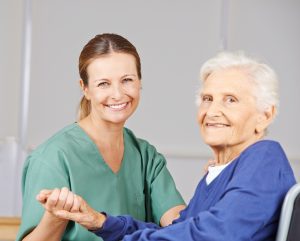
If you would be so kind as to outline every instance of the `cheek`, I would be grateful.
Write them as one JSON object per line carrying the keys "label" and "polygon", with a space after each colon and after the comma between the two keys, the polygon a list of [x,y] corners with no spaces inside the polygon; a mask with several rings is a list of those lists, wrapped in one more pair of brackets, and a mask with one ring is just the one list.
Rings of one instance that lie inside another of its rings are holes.
{"label": "cheek", "polygon": [[128,88],[127,93],[131,96],[137,99],[141,98],[140,97],[140,88],[134,87],[130,88]]}
{"label": "cheek", "polygon": [[108,94],[104,91],[92,91],[94,92],[90,92],[90,99],[91,103],[95,103],[97,105],[103,102],[106,102],[109,97]]}
{"label": "cheek", "polygon": [[204,119],[205,113],[203,110],[199,109],[197,115],[197,120],[198,124],[201,124],[202,123]]}
{"label": "cheek", "polygon": [[250,133],[254,132],[256,120],[255,122],[255,113],[250,114],[248,113],[250,112],[246,113],[242,116],[238,116],[235,118],[231,120],[235,123],[236,123],[237,128],[243,133]]}

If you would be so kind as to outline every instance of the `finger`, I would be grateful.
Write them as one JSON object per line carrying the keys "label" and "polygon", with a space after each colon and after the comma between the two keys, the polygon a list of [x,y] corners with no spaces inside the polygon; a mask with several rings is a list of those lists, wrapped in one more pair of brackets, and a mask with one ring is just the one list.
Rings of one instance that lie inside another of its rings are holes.
{"label": "finger", "polygon": [[213,165],[217,164],[216,163],[216,160],[209,160],[208,163],[210,166]]}
{"label": "finger", "polygon": [[70,191],[69,190],[65,204],[63,208],[64,210],[69,211],[70,211],[73,205],[75,197],[74,198],[75,194],[74,194]]}
{"label": "finger", "polygon": [[48,195],[50,195],[51,194],[53,190],[47,189],[42,189],[39,194]]}
{"label": "finger", "polygon": [[83,214],[82,214],[78,212],[74,213],[64,210],[57,210],[55,213],[56,216],[60,218],[70,220],[76,222],[80,222],[82,218]]}
{"label": "finger", "polygon": [[73,206],[72,207],[70,211],[73,212],[79,212],[80,208],[80,204],[79,197],[78,196],[74,194]]}
{"label": "finger", "polygon": [[215,160],[207,160],[209,161],[205,164],[204,169],[205,172],[208,172],[208,168],[211,166],[214,166],[216,162]]}
{"label": "finger", "polygon": [[42,190],[39,194],[37,194],[36,198],[39,202],[44,203],[46,203],[47,200],[50,195],[51,195],[52,191],[53,190],[47,190],[47,192],[44,191],[46,190]]}
{"label": "finger", "polygon": [[68,195],[70,191],[69,190],[68,188],[64,187],[60,190],[59,198],[58,196],[58,202],[56,204],[56,208],[59,209],[63,209],[67,200]]}
{"label": "finger", "polygon": [[37,200],[41,203],[43,204],[46,203],[48,197],[44,195],[40,194],[37,194],[36,199]]}
{"label": "finger", "polygon": [[60,191],[60,189],[56,189],[58,188],[54,189],[50,195],[47,200],[46,205],[47,210],[51,210],[55,208],[56,208],[57,203],[59,199]]}
{"label": "finger", "polygon": [[88,210],[88,206],[89,208],[88,204],[84,201],[84,199],[79,196],[78,195],[78,199],[80,204],[79,211],[84,213],[85,212],[89,211]]}

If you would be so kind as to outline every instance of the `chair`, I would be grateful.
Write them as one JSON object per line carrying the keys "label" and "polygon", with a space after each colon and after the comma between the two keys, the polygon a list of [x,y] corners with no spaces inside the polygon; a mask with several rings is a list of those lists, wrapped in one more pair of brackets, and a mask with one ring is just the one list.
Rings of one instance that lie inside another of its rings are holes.
{"label": "chair", "polygon": [[0,217],[0,241],[13,241],[17,238],[16,237],[21,220],[19,217]]}
{"label": "chair", "polygon": [[288,192],[285,197],[281,212],[276,241],[300,241],[300,183],[298,183],[293,186]]}

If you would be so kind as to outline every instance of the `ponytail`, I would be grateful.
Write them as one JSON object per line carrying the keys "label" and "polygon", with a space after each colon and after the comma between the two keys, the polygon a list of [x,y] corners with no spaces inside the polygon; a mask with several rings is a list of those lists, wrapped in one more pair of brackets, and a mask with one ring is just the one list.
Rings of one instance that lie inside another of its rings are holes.
{"label": "ponytail", "polygon": [[91,110],[90,101],[85,98],[85,97],[84,95],[81,99],[79,106],[78,115],[78,119],[79,121],[83,119],[89,115]]}

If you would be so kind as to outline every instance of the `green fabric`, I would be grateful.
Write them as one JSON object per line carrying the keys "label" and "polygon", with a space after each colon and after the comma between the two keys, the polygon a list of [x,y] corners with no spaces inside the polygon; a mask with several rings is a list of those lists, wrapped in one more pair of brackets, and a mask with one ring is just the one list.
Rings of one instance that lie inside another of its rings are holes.
{"label": "green fabric", "polygon": [[[163,213],[171,207],[185,203],[174,185],[172,177],[166,167],[166,162],[163,156],[157,152],[155,148],[147,142],[136,138],[129,129],[124,128],[124,137],[125,149],[121,169],[115,174],[103,160],[95,144],[76,122],[66,127],[36,149],[27,159],[24,166],[22,181],[23,200],[22,221],[17,240],[19,240],[39,223],[44,211],[43,207],[34,199],[41,189],[49,189],[67,187],[75,193],[83,197],[95,210],[108,212],[113,215],[124,214],[129,214],[138,219],[158,223]],[[92,241],[101,239],[73,222],[69,222],[67,229],[62,240]]]}

